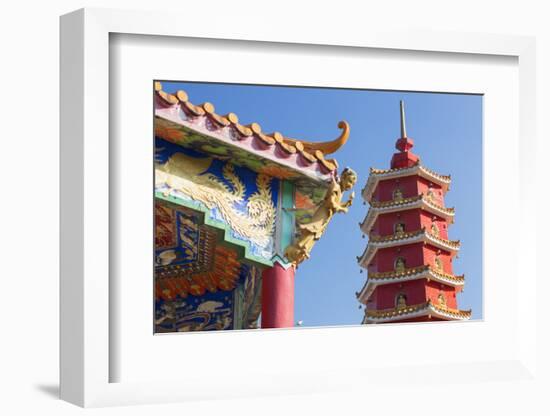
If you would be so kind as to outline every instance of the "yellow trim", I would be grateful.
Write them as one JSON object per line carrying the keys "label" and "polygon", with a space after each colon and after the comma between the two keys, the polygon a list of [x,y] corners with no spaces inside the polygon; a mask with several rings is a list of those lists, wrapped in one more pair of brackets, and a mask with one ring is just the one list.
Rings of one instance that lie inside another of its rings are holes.
{"label": "yellow trim", "polygon": [[405,205],[410,203],[415,202],[422,200],[428,205],[434,208],[447,213],[448,214],[454,214],[455,211],[454,208],[449,208],[438,205],[433,202],[423,194],[420,194],[415,196],[396,200],[382,201],[384,202],[372,201],[370,204],[372,208],[376,209],[380,209],[399,206]]}
{"label": "yellow trim", "polygon": [[456,249],[460,248],[460,240],[447,240],[433,234],[434,233],[428,232],[423,226],[420,230],[402,233],[399,233],[386,236],[376,236],[370,237],[369,242],[376,243],[383,243],[396,241],[400,241],[416,237],[424,234],[425,235],[435,240],[452,248]]}
{"label": "yellow trim", "polygon": [[424,233],[424,228],[419,230],[410,232],[405,232],[384,236],[373,236],[369,238],[369,241],[375,243],[379,243],[395,241],[399,241],[418,236]]}
{"label": "yellow trim", "polygon": [[393,308],[378,310],[365,310],[365,319],[388,319],[398,317],[405,317],[408,315],[425,310],[433,309],[437,312],[444,314],[449,315],[458,319],[469,319],[471,316],[471,310],[462,310],[450,308],[433,304],[430,300],[423,303],[408,306],[399,308]]}
{"label": "yellow trim", "polygon": [[429,271],[445,279],[454,281],[459,284],[464,282],[464,275],[459,276],[439,271],[428,265],[414,268],[408,268],[401,272],[392,271],[386,272],[372,272],[368,274],[368,279],[372,281],[384,280],[393,279],[400,279],[398,278],[419,274],[424,272]]}
{"label": "yellow trim", "polygon": [[391,173],[395,173],[406,170],[411,169],[411,167],[417,166],[424,170],[429,174],[442,181],[450,183],[451,179],[451,175],[445,175],[439,174],[428,168],[420,164],[418,161],[414,166],[410,166],[402,168],[384,169],[379,169],[371,167],[369,172],[373,175],[385,175]]}

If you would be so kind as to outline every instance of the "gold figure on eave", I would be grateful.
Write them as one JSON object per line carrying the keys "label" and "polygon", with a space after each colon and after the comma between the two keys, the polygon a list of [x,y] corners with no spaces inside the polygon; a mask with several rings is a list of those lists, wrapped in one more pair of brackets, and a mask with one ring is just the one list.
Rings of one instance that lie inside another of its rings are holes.
{"label": "gold figure on eave", "polygon": [[314,213],[310,222],[306,224],[302,224],[298,225],[298,232],[293,244],[287,247],[285,251],[285,255],[288,260],[296,266],[310,257],[310,253],[316,241],[320,239],[332,217],[337,212],[346,213],[352,204],[354,196],[353,191],[346,202],[342,202],[343,192],[351,189],[355,184],[357,180],[357,176],[355,172],[349,168],[345,168],[342,173],[339,180],[333,178],[323,201]]}

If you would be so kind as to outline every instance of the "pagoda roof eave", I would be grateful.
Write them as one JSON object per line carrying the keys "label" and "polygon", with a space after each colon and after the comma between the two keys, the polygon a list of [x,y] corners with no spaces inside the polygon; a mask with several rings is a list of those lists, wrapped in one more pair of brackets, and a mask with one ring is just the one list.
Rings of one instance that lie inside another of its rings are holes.
{"label": "pagoda roof eave", "polygon": [[[255,123],[246,126],[239,124],[237,116],[233,113],[222,116],[215,113],[213,104],[207,103],[196,105],[190,103],[185,93],[181,90],[175,95],[164,92],[158,82],[155,86],[155,134],[159,137],[185,147],[188,146],[188,136],[195,134],[225,148],[236,149],[251,155],[255,158],[267,161],[272,171],[285,176],[285,171],[289,171],[298,176],[306,177],[318,183],[327,184],[335,174],[338,165],[336,160],[324,158],[326,154],[334,153],[347,142],[349,135],[349,125],[343,120],[337,125],[342,131],[339,137],[334,140],[325,142],[311,142],[285,137],[277,132],[269,134],[263,133],[259,124]],[[214,152],[212,156],[220,156]],[[273,165],[280,167],[272,169]]]}
{"label": "pagoda roof eave", "polygon": [[450,186],[451,178],[449,175],[444,175],[438,174],[417,162],[414,166],[403,168],[386,169],[386,170],[371,168],[369,177],[365,186],[362,191],[362,196],[365,201],[370,202],[374,191],[380,180],[394,179],[414,175],[418,175],[431,182],[440,185],[445,193],[448,191]]}
{"label": "pagoda roof eave", "polygon": [[454,209],[441,207],[431,201],[425,196],[421,194],[417,196],[398,201],[388,201],[384,203],[379,203],[370,207],[364,220],[360,224],[360,228],[364,234],[369,234],[372,227],[378,216],[378,215],[383,214],[390,213],[412,209],[416,209],[420,208],[440,217],[452,223],[454,219]]}
{"label": "pagoda roof eave", "polygon": [[369,241],[369,242],[363,253],[358,259],[360,266],[364,268],[368,268],[368,265],[379,249],[399,246],[409,244],[419,243],[420,242],[431,245],[440,249],[449,252],[453,257],[457,253],[460,247],[460,241],[445,240],[436,236],[424,229],[415,232],[405,233],[401,236],[387,236],[389,237]]}
{"label": "pagoda roof eave", "polygon": [[382,323],[399,321],[412,319],[429,315],[444,320],[469,320],[471,317],[471,310],[459,310],[435,305],[429,301],[424,303],[400,308],[394,308],[385,310],[373,311],[366,310],[363,323]]}
{"label": "pagoda roof eave", "polygon": [[[424,266],[418,268],[408,269],[404,272],[370,273],[368,279],[357,296],[357,298],[361,303],[365,304],[374,291],[379,286],[389,284],[422,279],[433,280],[448,285],[459,288],[464,287],[464,276],[456,276],[438,271],[429,266]],[[380,277],[375,276],[380,274]]]}

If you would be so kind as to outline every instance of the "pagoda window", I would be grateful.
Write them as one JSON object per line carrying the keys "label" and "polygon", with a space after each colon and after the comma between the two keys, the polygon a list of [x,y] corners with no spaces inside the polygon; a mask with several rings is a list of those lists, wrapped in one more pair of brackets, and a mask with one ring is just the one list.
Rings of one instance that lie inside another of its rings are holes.
{"label": "pagoda window", "polygon": [[443,263],[440,257],[436,257],[434,262],[435,264],[435,268],[440,271],[443,271]]}
{"label": "pagoda window", "polygon": [[393,200],[402,200],[403,198],[403,193],[401,189],[400,188],[396,188],[393,192]]}
{"label": "pagoda window", "polygon": [[394,267],[396,272],[401,273],[405,271],[406,265],[405,259],[402,257],[398,257],[395,261],[395,263]]}
{"label": "pagoda window", "polygon": [[401,293],[399,293],[396,297],[395,304],[395,306],[398,310],[407,306],[407,298],[405,294]]}
{"label": "pagoda window", "polygon": [[394,232],[396,235],[400,235],[404,233],[405,231],[405,224],[403,223],[396,223],[394,227]]}
{"label": "pagoda window", "polygon": [[438,226],[437,225],[434,221],[431,226],[431,233],[436,236],[438,236],[440,235]]}

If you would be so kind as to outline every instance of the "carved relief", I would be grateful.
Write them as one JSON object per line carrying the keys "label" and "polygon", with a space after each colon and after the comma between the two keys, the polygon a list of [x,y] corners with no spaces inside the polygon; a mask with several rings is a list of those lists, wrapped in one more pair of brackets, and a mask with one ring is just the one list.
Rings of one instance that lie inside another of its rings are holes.
{"label": "carved relief", "polygon": [[339,180],[333,178],[325,197],[321,204],[314,213],[310,222],[306,224],[298,224],[298,234],[293,244],[288,247],[285,252],[286,258],[296,266],[310,257],[310,253],[316,241],[320,239],[324,232],[333,215],[338,212],[346,213],[351,205],[354,197],[353,191],[347,201],[342,203],[343,192],[351,189],[357,180],[357,175],[353,170],[346,168],[342,173]]}
{"label": "carved relief", "polygon": [[246,202],[246,212],[238,210],[236,205],[244,203],[246,190],[245,185],[235,172],[234,167],[231,163],[226,163],[223,167],[222,172],[223,178],[229,183],[229,187],[213,174],[206,172],[212,161],[212,157],[202,158],[195,158],[182,153],[174,153],[165,164],[158,166],[156,174],[157,186],[163,184],[168,186],[167,195],[173,189],[177,190],[193,199],[202,203],[209,209],[217,208],[222,216],[235,232],[260,246],[266,246],[274,231],[274,227],[276,212],[272,199],[270,184],[272,177],[259,173],[256,179],[257,191],[250,196]]}

